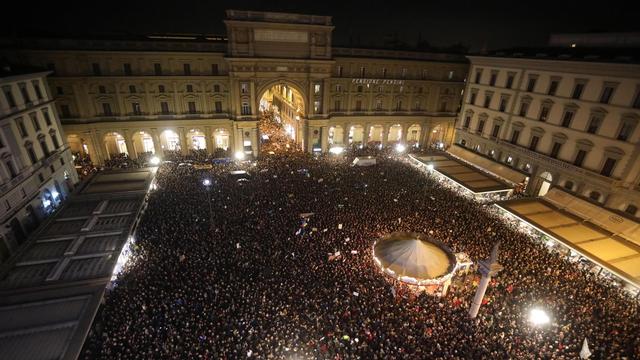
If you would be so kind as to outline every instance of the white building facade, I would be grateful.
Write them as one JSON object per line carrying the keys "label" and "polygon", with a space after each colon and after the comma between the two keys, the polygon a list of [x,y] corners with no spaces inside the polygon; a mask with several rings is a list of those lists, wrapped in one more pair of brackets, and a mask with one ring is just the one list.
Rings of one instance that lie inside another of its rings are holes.
{"label": "white building facade", "polygon": [[471,64],[462,107],[456,126],[456,150],[471,157],[481,156],[492,161],[497,168],[507,166],[524,174],[528,178],[526,190],[528,194],[543,196],[552,185],[605,207],[638,217],[640,202],[640,89],[640,65],[623,59],[599,60],[593,56],[564,58],[560,56],[552,58],[542,53],[526,58],[522,53],[496,56],[469,56]]}
{"label": "white building facade", "polygon": [[0,69],[0,141],[0,248],[0,263],[4,261],[23,244],[30,232],[62,203],[78,180],[69,148],[65,141],[65,137],[57,115],[53,99],[49,94],[46,78],[49,72],[27,72],[6,66]]}

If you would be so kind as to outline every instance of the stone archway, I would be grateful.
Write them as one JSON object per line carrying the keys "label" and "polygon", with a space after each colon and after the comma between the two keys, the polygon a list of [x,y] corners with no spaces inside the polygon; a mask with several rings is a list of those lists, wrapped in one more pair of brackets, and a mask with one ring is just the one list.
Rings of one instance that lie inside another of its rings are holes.
{"label": "stone archway", "polygon": [[272,111],[276,121],[281,122],[286,133],[293,141],[300,146],[306,145],[306,138],[305,129],[306,125],[308,96],[302,85],[295,81],[287,79],[276,79],[259,85],[257,91],[257,102],[256,107],[261,115],[266,111]]}
{"label": "stone archway", "polygon": [[164,151],[180,151],[182,147],[181,146],[180,138],[177,132],[173,129],[166,129],[161,132],[159,139],[160,138],[161,149]]}
{"label": "stone archway", "polygon": [[105,134],[103,139],[107,154],[112,157],[121,154],[125,154],[129,155],[129,150],[127,146],[125,137],[121,134],[117,132],[110,132]]}
{"label": "stone archway", "polygon": [[145,154],[155,154],[155,144],[152,135],[144,130],[141,130],[134,133],[132,137],[132,143],[134,150],[139,156]]}

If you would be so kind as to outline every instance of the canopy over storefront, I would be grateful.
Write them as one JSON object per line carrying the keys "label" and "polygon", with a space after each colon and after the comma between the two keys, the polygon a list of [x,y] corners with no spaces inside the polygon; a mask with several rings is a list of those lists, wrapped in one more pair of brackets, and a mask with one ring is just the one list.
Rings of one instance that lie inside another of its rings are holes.
{"label": "canopy over storefront", "polygon": [[446,153],[441,152],[428,155],[424,155],[416,156],[410,155],[410,157],[427,168],[440,174],[459,186],[476,195],[496,193],[508,193],[513,187],[502,180],[490,174],[464,162]]}
{"label": "canopy over storefront", "polygon": [[414,285],[426,285],[439,284],[449,279],[455,270],[456,266],[456,258],[449,248],[440,242],[423,234],[406,232],[396,232],[383,237],[374,243],[374,259],[386,274],[406,283]]}
{"label": "canopy over storefront", "polygon": [[486,170],[499,177],[514,184],[522,183],[526,179],[527,175],[520,172],[504,164],[502,164],[483,156],[478,153],[471,151],[460,146],[456,145],[451,147],[448,151],[449,153]]}
{"label": "canopy over storefront", "polygon": [[499,208],[507,211],[549,237],[558,241],[575,252],[587,258],[635,287],[640,289],[640,240],[638,236],[638,223],[591,203],[553,187],[544,197],[520,199],[507,201],[496,204]]}

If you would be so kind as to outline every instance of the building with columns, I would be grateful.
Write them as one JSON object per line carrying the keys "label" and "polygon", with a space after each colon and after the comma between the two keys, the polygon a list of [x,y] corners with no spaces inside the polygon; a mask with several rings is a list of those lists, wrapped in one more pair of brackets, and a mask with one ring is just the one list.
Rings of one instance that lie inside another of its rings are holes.
{"label": "building with columns", "polygon": [[574,49],[566,48],[502,51],[483,56],[469,56],[471,65],[462,108],[457,126],[455,145],[451,149],[454,153],[496,173],[516,172],[528,180],[527,191],[530,195],[543,196],[554,186],[575,196],[630,216],[640,217],[640,136],[640,65],[637,58],[618,55],[626,50],[602,50]]}
{"label": "building with columns", "polygon": [[308,151],[326,151],[332,146],[345,146],[351,144],[406,142],[421,146],[437,143],[448,145],[453,141],[455,121],[468,68],[467,59],[458,55],[332,47],[332,17],[307,15],[228,10],[226,16],[227,36],[175,36],[171,35],[100,39],[39,39],[3,40],[1,53],[13,61],[49,68],[54,74],[48,80],[72,151],[88,153],[98,163],[117,153],[127,153],[134,158],[141,153],[177,150],[187,153],[191,149],[206,149],[210,154],[219,149],[229,153],[242,152],[258,155],[260,136],[257,125],[261,100],[276,87],[292,92],[298,106],[288,115],[295,120],[295,139]]}
{"label": "building with columns", "polygon": [[0,100],[0,264],[4,261],[24,243],[28,235],[50,214],[60,206],[78,180],[69,147],[65,142],[65,136],[59,121],[52,96],[50,96],[46,83],[47,71],[4,65],[0,69],[0,87],[3,91]]}

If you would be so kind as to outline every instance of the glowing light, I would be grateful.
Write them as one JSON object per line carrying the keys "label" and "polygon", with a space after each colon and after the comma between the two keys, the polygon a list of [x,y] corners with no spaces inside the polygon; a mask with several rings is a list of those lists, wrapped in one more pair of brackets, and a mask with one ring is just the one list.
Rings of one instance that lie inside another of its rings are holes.
{"label": "glowing light", "polygon": [[343,153],[344,149],[343,147],[337,146],[336,147],[332,147],[329,151],[330,153],[338,155],[342,153]]}
{"label": "glowing light", "polygon": [[56,199],[59,197],[59,193],[58,192],[54,190],[53,192],[52,190],[52,194],[51,192],[53,198]]}
{"label": "glowing light", "polygon": [[538,309],[535,308],[530,310],[529,319],[529,320],[532,324],[537,326],[544,325],[550,322],[550,318],[544,310]]}
{"label": "glowing light", "polygon": [[113,271],[111,279],[112,282],[117,279],[118,275],[121,273],[128,262],[132,254],[131,246],[135,242],[135,238],[130,235],[127,241],[124,245],[120,253]]}
{"label": "glowing light", "polygon": [[238,160],[244,160],[245,158],[245,153],[240,151],[235,153],[235,158]]}
{"label": "glowing light", "polygon": [[205,186],[209,186],[211,185],[211,181],[208,179],[204,179],[203,181],[203,185]]}
{"label": "glowing light", "polygon": [[406,149],[405,145],[404,145],[400,143],[399,143],[397,144],[396,144],[395,148],[397,152],[404,152]]}
{"label": "glowing light", "polygon": [[427,165],[426,166],[427,170],[432,171],[434,170],[434,166],[433,164],[429,164]]}
{"label": "glowing light", "polygon": [[51,205],[51,201],[49,200],[45,200],[47,199],[43,200],[43,204],[44,208],[49,208]]}
{"label": "glowing light", "polygon": [[156,156],[153,157],[149,160],[150,164],[151,164],[155,166],[159,165],[160,163],[160,158],[159,158]]}
{"label": "glowing light", "polygon": [[262,137],[263,140],[269,140],[269,136],[267,134],[263,134]]}

